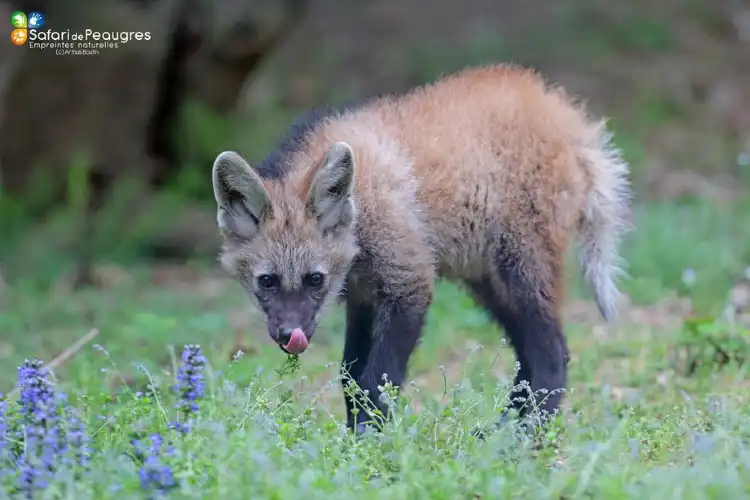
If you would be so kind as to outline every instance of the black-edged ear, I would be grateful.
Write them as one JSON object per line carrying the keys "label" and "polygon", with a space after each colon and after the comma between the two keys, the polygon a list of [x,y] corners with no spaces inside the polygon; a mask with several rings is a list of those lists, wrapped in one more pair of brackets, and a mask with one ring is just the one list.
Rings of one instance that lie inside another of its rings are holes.
{"label": "black-edged ear", "polygon": [[223,236],[227,238],[240,239],[249,239],[258,234],[261,224],[272,215],[272,207],[269,195],[260,177],[240,155],[231,151],[226,151],[219,154],[214,162],[212,172],[213,189],[217,205],[217,224]]}
{"label": "black-edged ear", "polygon": [[354,186],[355,166],[354,154],[350,146],[344,142],[336,142],[330,149],[321,168],[316,174],[310,186],[306,205],[309,214],[317,219],[319,227],[323,233],[327,233],[336,229],[350,225],[355,221],[356,209],[351,195]]}

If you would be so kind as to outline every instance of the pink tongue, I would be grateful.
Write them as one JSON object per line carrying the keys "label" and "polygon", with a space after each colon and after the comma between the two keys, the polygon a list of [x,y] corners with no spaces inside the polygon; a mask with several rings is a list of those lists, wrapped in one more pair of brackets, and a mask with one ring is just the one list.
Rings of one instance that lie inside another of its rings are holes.
{"label": "pink tongue", "polygon": [[284,346],[284,349],[293,354],[298,354],[304,351],[308,346],[308,342],[307,338],[304,333],[300,328],[297,328],[292,331],[291,337],[287,345]]}

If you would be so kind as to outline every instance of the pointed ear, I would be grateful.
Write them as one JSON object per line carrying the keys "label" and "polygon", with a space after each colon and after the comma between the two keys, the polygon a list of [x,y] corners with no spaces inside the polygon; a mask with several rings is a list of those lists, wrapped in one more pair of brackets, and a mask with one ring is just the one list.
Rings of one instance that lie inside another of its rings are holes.
{"label": "pointed ear", "polygon": [[272,215],[272,207],[270,199],[261,179],[245,160],[235,152],[226,151],[219,154],[214,162],[212,172],[213,189],[217,206],[217,222],[222,235],[227,238],[250,239],[259,233],[260,225]]}
{"label": "pointed ear", "polygon": [[354,185],[355,166],[353,151],[347,143],[337,142],[332,146],[325,159],[323,165],[314,177],[308,193],[307,208],[309,214],[317,219],[321,231],[327,233],[341,227],[350,226],[354,221],[356,212],[354,203],[351,195]]}

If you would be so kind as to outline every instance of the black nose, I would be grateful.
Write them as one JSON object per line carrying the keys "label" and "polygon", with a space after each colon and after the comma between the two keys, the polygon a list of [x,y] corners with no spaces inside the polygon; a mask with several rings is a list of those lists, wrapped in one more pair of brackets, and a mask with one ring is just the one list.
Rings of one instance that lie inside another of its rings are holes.
{"label": "black nose", "polygon": [[279,327],[277,331],[277,337],[279,342],[284,345],[287,345],[291,339],[294,328],[283,327]]}

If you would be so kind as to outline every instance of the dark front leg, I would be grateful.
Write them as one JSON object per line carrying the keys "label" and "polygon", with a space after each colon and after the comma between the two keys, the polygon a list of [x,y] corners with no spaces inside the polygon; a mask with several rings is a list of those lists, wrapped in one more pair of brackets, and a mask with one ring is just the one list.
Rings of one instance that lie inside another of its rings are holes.
{"label": "dark front leg", "polygon": [[[362,372],[357,379],[359,388],[368,393],[370,404],[379,410],[384,417],[389,418],[388,406],[380,400],[381,393],[377,386],[384,384],[383,373],[387,374],[388,380],[395,386],[401,387],[406,376],[408,362],[421,334],[430,300],[427,298],[423,300],[415,299],[385,300],[376,308],[369,355]],[[356,433],[361,434],[365,429],[365,424],[373,421],[366,411],[360,411],[356,416]]]}
{"label": "dark front leg", "polygon": [[353,399],[346,394],[348,385],[358,380],[364,371],[370,353],[374,316],[374,309],[372,305],[361,304],[349,299],[346,304],[346,336],[341,373],[343,386],[345,390],[344,396],[347,413],[347,424],[350,429],[354,428],[354,417],[353,410],[355,406],[362,411],[364,402],[357,398]]}

